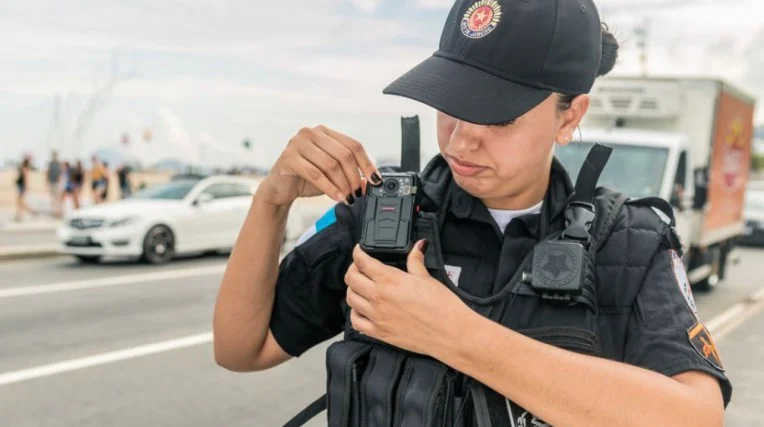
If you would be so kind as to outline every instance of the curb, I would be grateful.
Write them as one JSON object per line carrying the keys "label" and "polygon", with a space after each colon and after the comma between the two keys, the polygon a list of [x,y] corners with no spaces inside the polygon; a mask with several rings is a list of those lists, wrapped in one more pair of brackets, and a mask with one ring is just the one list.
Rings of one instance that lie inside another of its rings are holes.
{"label": "curb", "polygon": [[50,245],[47,244],[43,245],[37,245],[26,247],[5,249],[0,246],[0,261],[18,260],[47,258],[61,256],[61,254],[57,245]]}
{"label": "curb", "polygon": [[5,233],[11,233],[15,234],[20,233],[30,233],[55,232],[60,225],[56,223],[37,223],[17,224],[9,222],[0,222],[0,232]]}

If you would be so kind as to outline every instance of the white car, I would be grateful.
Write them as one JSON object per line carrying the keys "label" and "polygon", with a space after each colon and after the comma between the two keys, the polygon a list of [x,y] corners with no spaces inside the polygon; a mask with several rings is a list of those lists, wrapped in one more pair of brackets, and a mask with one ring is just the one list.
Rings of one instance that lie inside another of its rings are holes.
{"label": "white car", "polygon": [[[258,182],[248,178],[224,175],[204,178],[178,178],[167,183],[149,187],[124,200],[83,208],[70,214],[57,231],[62,253],[73,255],[85,263],[97,263],[104,257],[139,257],[152,264],[166,263],[179,254],[229,250],[234,244],[251,204],[253,194]],[[299,230],[287,230],[292,233]]]}

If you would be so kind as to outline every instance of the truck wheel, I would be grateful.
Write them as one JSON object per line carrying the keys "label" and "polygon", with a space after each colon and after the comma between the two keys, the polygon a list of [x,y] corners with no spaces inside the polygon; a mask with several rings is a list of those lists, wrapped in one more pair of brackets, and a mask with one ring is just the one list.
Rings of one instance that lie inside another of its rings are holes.
{"label": "truck wheel", "polygon": [[696,288],[701,291],[708,292],[712,291],[720,284],[723,277],[723,264],[725,261],[725,257],[720,247],[715,247],[709,256],[709,260],[712,270],[710,275],[705,279],[696,284]]}

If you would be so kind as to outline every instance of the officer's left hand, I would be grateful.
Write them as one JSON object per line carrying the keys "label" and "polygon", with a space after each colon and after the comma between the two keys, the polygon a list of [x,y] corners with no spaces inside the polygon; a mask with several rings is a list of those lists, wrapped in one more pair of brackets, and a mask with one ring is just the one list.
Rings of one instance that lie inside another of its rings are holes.
{"label": "officer's left hand", "polygon": [[388,266],[367,254],[357,245],[353,252],[353,263],[344,277],[348,286],[347,295],[347,302],[351,309],[350,317],[353,328],[366,335],[403,349],[418,353],[431,355],[447,341],[455,339],[462,314],[470,309],[449,289],[430,275],[424,264],[424,257],[421,240],[410,253],[407,262],[408,273],[396,268]]}

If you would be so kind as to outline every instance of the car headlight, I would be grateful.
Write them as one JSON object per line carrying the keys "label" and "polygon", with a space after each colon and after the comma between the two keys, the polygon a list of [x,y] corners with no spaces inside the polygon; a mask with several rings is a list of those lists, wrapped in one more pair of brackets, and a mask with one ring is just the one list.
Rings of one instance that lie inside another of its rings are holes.
{"label": "car headlight", "polygon": [[134,216],[130,216],[132,217],[127,217],[112,221],[109,224],[110,227],[118,227],[123,226],[130,225],[134,223],[138,220],[138,217]]}

